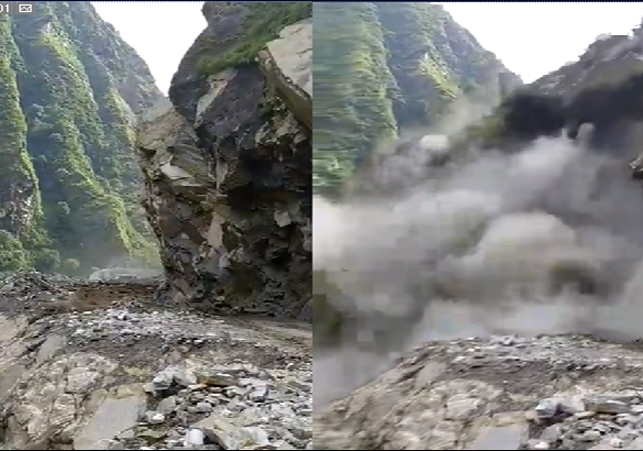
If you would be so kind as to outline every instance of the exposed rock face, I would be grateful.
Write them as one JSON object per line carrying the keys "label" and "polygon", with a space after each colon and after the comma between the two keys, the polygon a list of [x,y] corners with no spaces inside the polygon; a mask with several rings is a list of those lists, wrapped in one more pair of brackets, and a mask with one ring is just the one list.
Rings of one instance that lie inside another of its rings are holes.
{"label": "exposed rock face", "polygon": [[503,127],[497,131],[507,138],[517,138],[521,140],[530,140],[543,135],[555,135],[565,129],[569,137],[576,138],[582,124],[593,124],[590,144],[599,149],[609,148],[624,155],[635,155],[641,150],[637,148],[641,137],[639,124],[643,119],[643,109],[639,100],[643,95],[643,39],[637,29],[633,36],[603,36],[593,43],[578,60],[542,77],[533,83],[520,89],[506,100],[497,114],[503,118]]}
{"label": "exposed rock face", "polygon": [[160,309],[152,305],[154,285],[144,280],[125,283],[90,283],[47,279],[37,274],[23,274],[0,281],[0,450],[33,449],[255,449],[262,446],[271,449],[308,449],[312,433],[312,372],[309,352],[311,336],[307,324],[282,324],[272,321],[206,318],[178,309]]}
{"label": "exposed rock face", "polygon": [[268,43],[267,48],[261,55],[264,72],[269,81],[281,94],[286,104],[296,117],[300,119],[308,129],[312,129],[312,109],[310,105],[312,97],[312,49],[310,44],[312,40],[312,24],[309,20],[286,27],[280,34],[280,38]]}
{"label": "exposed rock face", "polygon": [[311,230],[311,145],[310,141],[312,25],[310,20],[286,27],[278,38],[268,44],[258,57],[258,63],[229,68],[208,76],[198,72],[198,56],[211,51],[223,51],[217,43],[239,40],[238,31],[248,19],[244,4],[223,8],[207,2],[203,10],[209,25],[188,51],[174,78],[170,92],[171,102],[158,105],[146,114],[140,127],[138,148],[145,181],[145,207],[151,224],[161,244],[161,254],[167,277],[162,299],[169,303],[187,303],[227,313],[249,313],[310,318]]}

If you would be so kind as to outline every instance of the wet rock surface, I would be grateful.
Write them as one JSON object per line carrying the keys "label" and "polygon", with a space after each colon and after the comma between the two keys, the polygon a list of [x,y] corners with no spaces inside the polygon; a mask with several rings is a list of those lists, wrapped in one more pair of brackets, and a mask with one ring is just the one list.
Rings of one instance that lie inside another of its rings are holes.
{"label": "wet rock surface", "polygon": [[154,290],[144,282],[113,284],[80,282],[71,280],[52,280],[36,274],[22,274],[4,279],[0,289],[0,449],[305,449],[311,447],[312,427],[312,368],[310,354],[311,329],[307,325],[252,318],[228,318],[206,317],[195,311],[161,309],[151,304]]}
{"label": "wet rock surface", "polygon": [[643,365],[643,350],[638,343],[624,344],[608,343],[581,334],[524,338],[511,336],[429,343],[418,348],[373,382],[357,390],[350,396],[315,414],[315,449],[504,449],[509,450],[590,449],[594,450],[639,449],[643,443],[643,387],[640,376]]}

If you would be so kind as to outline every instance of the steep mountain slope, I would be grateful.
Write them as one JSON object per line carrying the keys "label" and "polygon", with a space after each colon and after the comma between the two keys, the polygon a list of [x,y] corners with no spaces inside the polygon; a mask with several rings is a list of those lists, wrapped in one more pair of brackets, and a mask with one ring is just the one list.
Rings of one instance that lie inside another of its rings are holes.
{"label": "steep mountain slope", "polygon": [[42,2],[31,15],[4,16],[0,18],[0,109],[3,113],[0,126],[0,271],[32,266],[42,270],[75,270],[80,266],[100,266],[125,257],[153,258],[154,252],[142,211],[136,198],[139,174],[133,150],[134,136],[134,114],[162,97],[145,63],[118,35],[112,26],[102,21],[89,2]]}
{"label": "steep mountain slope", "polygon": [[[314,74],[316,97],[314,108],[314,174],[316,187],[334,188],[353,172],[356,164],[380,142],[395,139],[400,129],[433,124],[453,100],[466,93],[481,92],[491,105],[499,99],[498,74],[508,72],[494,55],[483,48],[468,31],[460,26],[438,5],[416,2],[370,2],[348,3],[314,3]],[[518,76],[508,73],[511,84],[519,82]]]}

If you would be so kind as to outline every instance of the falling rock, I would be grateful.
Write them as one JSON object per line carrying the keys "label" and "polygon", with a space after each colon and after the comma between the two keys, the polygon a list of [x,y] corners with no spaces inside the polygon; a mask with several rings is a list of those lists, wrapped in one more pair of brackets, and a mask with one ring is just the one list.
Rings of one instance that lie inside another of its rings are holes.
{"label": "falling rock", "polygon": [[276,223],[279,227],[285,227],[291,224],[293,222],[292,221],[288,213],[289,212],[281,211],[275,211],[274,215],[274,219]]}

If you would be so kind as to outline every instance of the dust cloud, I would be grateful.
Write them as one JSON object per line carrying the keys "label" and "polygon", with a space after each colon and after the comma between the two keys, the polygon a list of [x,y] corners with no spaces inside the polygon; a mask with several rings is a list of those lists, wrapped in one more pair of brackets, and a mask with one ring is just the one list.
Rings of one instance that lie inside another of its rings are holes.
{"label": "dust cloud", "polygon": [[[558,138],[540,138],[521,152],[509,154],[495,151],[473,152],[468,160],[444,168],[423,182],[409,186],[400,194],[364,199],[357,197],[337,204],[321,197],[314,198],[313,263],[315,270],[324,271],[329,282],[338,288],[342,296],[329,296],[329,303],[350,320],[344,322],[339,347],[315,347],[314,380],[316,408],[346,393],[379,374],[397,355],[424,341],[496,334],[592,333],[608,339],[626,340],[639,338],[643,333],[639,319],[643,313],[643,186],[629,176],[627,162],[631,155],[590,150],[580,141]],[[415,141],[426,153],[445,144],[441,136]],[[390,177],[408,172],[397,160],[396,167],[386,172]],[[417,173],[417,160],[410,158],[407,165]]]}

